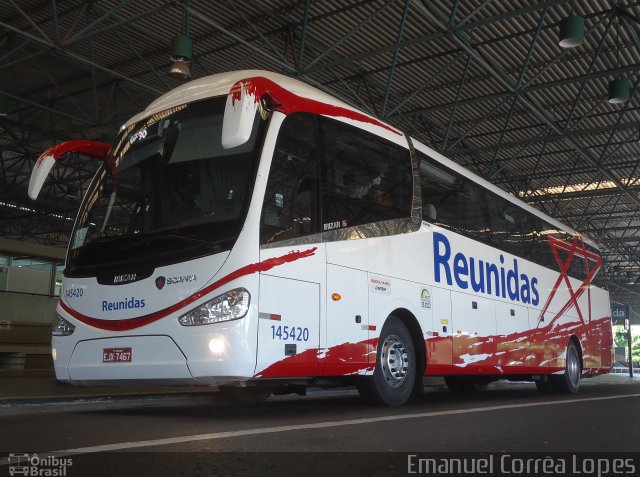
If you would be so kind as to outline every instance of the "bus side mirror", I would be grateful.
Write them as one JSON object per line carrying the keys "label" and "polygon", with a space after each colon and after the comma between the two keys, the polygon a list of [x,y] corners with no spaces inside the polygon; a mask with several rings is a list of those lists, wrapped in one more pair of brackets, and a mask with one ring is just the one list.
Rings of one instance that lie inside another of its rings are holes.
{"label": "bus side mirror", "polygon": [[257,95],[256,89],[252,85],[251,81],[240,81],[233,86],[228,94],[224,112],[221,141],[223,149],[228,149],[239,146],[246,143],[249,139],[251,135],[254,123],[256,112],[258,111],[260,99]]}
{"label": "bus side mirror", "polygon": [[36,200],[48,175],[56,161],[53,155],[49,154],[50,149],[49,149],[39,157],[32,171],[28,187],[28,195],[32,200]]}
{"label": "bus side mirror", "polygon": [[111,144],[98,141],[80,140],[74,140],[61,143],[50,148],[41,154],[33,168],[28,187],[28,195],[32,200],[36,200],[47,177],[56,162],[65,154],[75,152],[87,155],[102,160],[106,160],[112,147]]}

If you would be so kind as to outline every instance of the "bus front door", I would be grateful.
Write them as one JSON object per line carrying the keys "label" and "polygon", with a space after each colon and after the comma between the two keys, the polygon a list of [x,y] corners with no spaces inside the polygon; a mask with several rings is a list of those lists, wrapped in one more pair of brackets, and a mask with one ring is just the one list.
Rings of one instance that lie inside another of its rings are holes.
{"label": "bus front door", "polygon": [[[319,246],[304,246],[263,249],[260,254],[262,263],[273,258],[276,262],[285,262],[268,271],[260,273],[260,288],[256,377],[269,378],[302,377],[317,376],[319,372],[318,350],[320,345],[321,287],[326,265],[323,244]],[[295,254],[300,254],[300,259],[290,260]]]}

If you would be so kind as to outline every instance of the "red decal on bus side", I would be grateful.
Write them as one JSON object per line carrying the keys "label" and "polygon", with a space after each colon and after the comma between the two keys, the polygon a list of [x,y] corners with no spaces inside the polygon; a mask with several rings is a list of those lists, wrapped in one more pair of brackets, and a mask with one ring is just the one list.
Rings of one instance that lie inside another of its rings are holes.
{"label": "red decal on bus side", "polygon": [[[585,320],[578,300],[586,290],[588,294],[588,321],[591,321],[591,297],[590,286],[592,280],[603,265],[602,258],[598,255],[587,250],[583,240],[580,236],[575,236],[571,244],[565,242],[554,237],[548,236],[549,245],[560,270],[560,274],[557,279],[545,304],[539,316],[542,318],[548,309],[563,280],[565,281],[569,295],[569,299],[554,316],[551,320],[549,324],[553,323],[569,309],[574,305],[582,324]],[[584,260],[585,268],[587,275],[580,286],[577,291],[574,291],[569,279],[568,272],[574,258],[580,258]],[[565,261],[563,261],[559,253],[559,248],[569,253]],[[591,268],[590,263],[594,263]]]}
{"label": "red decal on bus side", "polygon": [[[448,357],[454,360],[449,364],[433,363],[438,346],[452,340],[452,337],[441,336],[426,339],[427,364],[424,375],[469,374],[513,375],[548,374],[564,371],[564,355],[570,335],[576,335],[583,346],[584,373],[591,375],[607,373],[612,364],[595,356],[595,350],[600,349],[600,342],[611,340],[611,320],[609,316],[593,321],[584,326],[579,322],[565,324],[555,327],[548,326],[541,328],[499,336],[478,337],[464,335],[456,338],[456,349],[472,350],[477,359],[470,363],[459,356],[452,356],[450,345]],[[326,349],[312,348],[274,363],[257,373],[254,378],[303,377],[322,375],[328,376],[351,375],[374,372],[378,340],[374,338],[356,343],[345,343]]]}
{"label": "red decal on bus side", "polygon": [[604,356],[599,352],[602,343],[611,342],[611,317],[604,317],[583,325],[580,321],[556,325],[550,323],[544,327],[503,335],[487,336],[483,337],[463,334],[458,336],[441,336],[426,339],[425,344],[427,355],[427,374],[433,375],[446,374],[547,374],[565,370],[564,356],[569,339],[573,334],[577,337],[582,347],[584,370],[603,370],[598,372],[588,371],[592,374],[598,374],[611,368],[610,355]]}
{"label": "red decal on bus side", "polygon": [[254,378],[299,377],[305,377],[323,375],[328,376],[353,375],[373,371],[375,364],[375,355],[378,339],[374,338],[356,343],[345,343],[325,349],[312,348],[295,355],[287,357],[270,365],[255,375]]}

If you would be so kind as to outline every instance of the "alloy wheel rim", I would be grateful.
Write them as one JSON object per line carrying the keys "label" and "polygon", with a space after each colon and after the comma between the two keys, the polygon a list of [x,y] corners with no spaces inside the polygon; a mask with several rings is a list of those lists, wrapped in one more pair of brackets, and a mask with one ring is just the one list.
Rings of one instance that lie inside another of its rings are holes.
{"label": "alloy wheel rim", "polygon": [[567,361],[567,372],[570,383],[575,386],[578,384],[580,377],[580,367],[577,354],[574,348],[572,347],[568,350]]}
{"label": "alloy wheel rim", "polygon": [[404,343],[401,338],[396,335],[390,335],[384,341],[381,348],[381,360],[383,375],[386,382],[393,387],[400,387],[406,378],[408,373],[409,361],[408,352]]}

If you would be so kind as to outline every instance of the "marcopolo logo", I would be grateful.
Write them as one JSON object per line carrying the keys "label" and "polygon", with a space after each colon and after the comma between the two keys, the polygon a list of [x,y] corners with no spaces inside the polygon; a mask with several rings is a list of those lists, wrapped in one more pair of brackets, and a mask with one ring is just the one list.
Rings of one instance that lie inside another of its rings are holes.
{"label": "marcopolo logo", "polygon": [[144,308],[146,304],[144,299],[138,299],[134,297],[130,298],[125,298],[124,300],[116,301],[102,301],[102,311],[109,311],[124,310]]}
{"label": "marcopolo logo", "polygon": [[327,223],[323,224],[323,231],[328,231],[347,227],[347,221],[345,220],[341,220],[343,221],[339,221]]}
{"label": "marcopolo logo", "polygon": [[123,284],[132,282],[136,280],[136,273],[126,273],[128,274],[115,275],[113,278],[113,284]]}
{"label": "marcopolo logo", "polygon": [[444,279],[448,285],[452,287],[454,280],[457,287],[465,290],[470,288],[476,292],[489,294],[535,306],[539,304],[538,279],[519,272],[518,267],[518,260],[514,258],[512,264],[506,266],[504,256],[500,254],[500,265],[480,260],[474,257],[467,257],[464,253],[459,252],[452,256],[451,244],[445,235],[435,231],[433,235],[434,259],[434,271],[435,281],[439,283]]}

